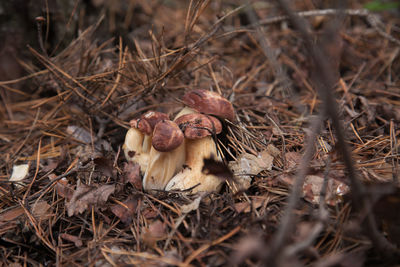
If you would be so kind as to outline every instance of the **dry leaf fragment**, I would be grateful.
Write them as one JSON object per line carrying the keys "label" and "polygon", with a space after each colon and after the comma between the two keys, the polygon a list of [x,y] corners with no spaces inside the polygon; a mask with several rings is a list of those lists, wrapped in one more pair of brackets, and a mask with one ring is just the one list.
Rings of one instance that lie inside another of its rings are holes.
{"label": "dry leaf fragment", "polygon": [[71,187],[70,183],[69,185],[67,179],[64,178],[62,179],[56,183],[55,188],[57,192],[58,195],[65,198],[69,202],[72,198],[74,191]]}
{"label": "dry leaf fragment", "polygon": [[129,196],[123,203],[125,205],[115,205],[111,207],[111,210],[123,223],[128,224],[132,221],[132,218],[136,211],[137,205],[137,200],[133,196]]}
{"label": "dry leaf fragment", "polygon": [[85,129],[78,126],[73,125],[69,125],[66,130],[67,134],[71,135],[74,138],[79,141],[83,143],[90,143],[92,139],[92,135],[86,130]]}
{"label": "dry leaf fragment", "polygon": [[14,165],[13,168],[12,174],[9,180],[10,181],[14,181],[14,182],[23,180],[24,179],[25,179],[28,174],[29,170],[29,164],[23,164],[19,165]]}
{"label": "dry leaf fragment", "polygon": [[286,162],[287,164],[287,168],[290,170],[294,169],[300,162],[300,161],[302,157],[300,153],[296,152],[287,152],[285,155]]}
{"label": "dry leaf fragment", "polygon": [[268,199],[263,197],[259,197],[252,199],[251,203],[246,201],[247,202],[239,202],[234,204],[234,207],[237,213],[241,213],[242,212],[247,213],[251,211],[253,207],[253,209],[257,209],[261,207]]}
{"label": "dry leaf fragment", "polygon": [[[315,205],[319,204],[320,198],[320,194],[323,182],[323,177],[318,176],[314,175],[307,175],[304,182],[303,187],[303,196],[305,200]],[[345,184],[335,179],[329,179],[328,182],[326,194],[326,204],[333,206],[342,201],[341,196],[349,192],[350,188]]]}
{"label": "dry leaf fragment", "polygon": [[83,128],[78,126],[73,125],[69,125],[66,130],[67,134],[68,134],[75,139],[81,142],[86,144],[90,144],[93,140],[94,141],[94,145],[97,151],[98,150],[111,151],[112,149],[111,144],[105,140],[101,139],[99,139],[95,136],[93,136],[90,132]]}
{"label": "dry leaf fragment", "polygon": [[281,153],[281,151],[273,145],[271,144],[269,144],[266,149],[266,150],[269,154],[275,158],[276,157],[278,157]]}
{"label": "dry leaf fragment", "polygon": [[164,223],[159,220],[155,220],[147,228],[146,227],[142,233],[142,238],[143,242],[147,244],[149,246],[153,247],[155,246],[157,241],[163,239],[166,235],[166,227]]}
{"label": "dry leaf fragment", "polygon": [[6,229],[6,225],[13,224],[17,224],[18,220],[17,219],[18,217],[24,214],[24,209],[21,207],[17,207],[7,211],[0,214],[0,233],[2,233],[2,229]]}
{"label": "dry leaf fragment", "polygon": [[123,165],[123,175],[124,179],[123,183],[125,184],[129,182],[130,183],[137,189],[140,190],[142,189],[142,179],[140,173],[140,166],[138,163],[128,162]]}
{"label": "dry leaf fragment", "polygon": [[68,216],[79,214],[86,210],[90,207],[93,206],[97,207],[102,205],[106,202],[108,198],[115,190],[115,185],[104,185],[96,187],[97,186],[89,186],[79,183],[72,197],[71,201],[67,203]]}
{"label": "dry leaf fragment", "polygon": [[113,167],[112,163],[108,158],[102,157],[98,157],[93,160],[97,171],[99,171],[102,175],[110,177],[114,176],[113,175]]}
{"label": "dry leaf fragment", "polygon": [[49,212],[51,208],[51,207],[46,201],[41,200],[39,201],[34,203],[32,207],[32,213],[36,220],[41,221],[41,220],[45,220],[51,217],[53,215]]}
{"label": "dry leaf fragment", "polygon": [[180,208],[181,212],[184,213],[188,213],[194,210],[197,210],[199,206],[202,196],[200,196],[198,197],[190,203],[186,205],[182,205]]}
{"label": "dry leaf fragment", "polygon": [[[68,201],[70,201],[74,192],[73,188],[71,186],[68,182],[68,181],[65,177],[56,182],[55,187],[56,191],[58,195],[64,198]],[[52,173],[48,176],[51,181],[57,177],[54,173]]]}
{"label": "dry leaf fragment", "polygon": [[62,238],[66,240],[74,243],[76,247],[81,247],[83,245],[82,241],[79,237],[65,233],[61,233],[60,236]]}
{"label": "dry leaf fragment", "polygon": [[237,160],[229,163],[229,165],[234,174],[236,178],[235,184],[238,190],[245,190],[250,187],[251,180],[251,176],[259,173],[264,170],[271,170],[273,163],[273,156],[265,149],[256,156],[252,154],[246,153],[240,155]]}

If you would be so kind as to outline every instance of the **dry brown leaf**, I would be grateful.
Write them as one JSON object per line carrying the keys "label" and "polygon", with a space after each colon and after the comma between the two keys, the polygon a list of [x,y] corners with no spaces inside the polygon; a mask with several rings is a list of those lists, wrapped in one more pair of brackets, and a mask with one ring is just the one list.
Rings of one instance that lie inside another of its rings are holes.
{"label": "dry brown leaf", "polygon": [[136,163],[130,162],[123,164],[123,183],[125,184],[129,182],[130,183],[137,189],[140,190],[142,189],[142,181],[140,173],[140,165]]}
{"label": "dry brown leaf", "polygon": [[163,239],[166,235],[166,227],[164,223],[159,220],[155,220],[147,227],[149,228],[144,228],[143,232],[142,233],[142,238],[143,242],[147,244],[148,246],[153,247],[155,246],[157,241]]}
{"label": "dry brown leaf", "polygon": [[269,154],[275,158],[276,157],[278,157],[281,153],[281,151],[273,145],[271,144],[269,144],[266,149],[266,150]]}
{"label": "dry brown leaf", "polygon": [[32,207],[32,213],[36,220],[40,221],[45,220],[51,217],[53,215],[49,212],[51,212],[51,206],[45,201],[41,200],[39,201],[34,203]]}
{"label": "dry brown leaf", "polygon": [[295,168],[299,163],[302,157],[300,153],[296,152],[287,152],[285,155],[286,162],[287,164],[287,168],[290,170]]}
{"label": "dry brown leaf", "polygon": [[82,241],[79,237],[72,235],[71,235],[67,233],[62,233],[61,232],[60,237],[66,240],[74,243],[76,247],[81,247],[83,245]]}
{"label": "dry brown leaf", "polygon": [[22,207],[18,207],[11,209],[1,214],[0,215],[0,226],[2,226],[2,224],[8,222],[13,221],[17,218],[23,214],[24,214],[24,211]]}
{"label": "dry brown leaf", "polygon": [[102,157],[98,157],[93,160],[97,171],[99,171],[102,175],[110,177],[114,176],[113,175],[113,167],[112,163],[108,158]]}
{"label": "dry brown leaf", "polygon": [[149,208],[147,208],[142,211],[142,213],[143,217],[147,219],[153,219],[157,217],[158,215],[157,211],[153,210],[155,209]]}
{"label": "dry brown leaf", "polygon": [[[320,198],[320,194],[323,182],[323,177],[315,175],[307,175],[304,182],[303,187],[303,196],[305,200],[315,205],[319,204]],[[329,205],[334,206],[342,201],[341,197],[345,194],[349,192],[350,188],[345,184],[335,179],[329,179],[326,192],[326,203]]]}
{"label": "dry brown leaf", "polygon": [[71,201],[66,204],[68,213],[68,216],[79,214],[86,210],[92,206],[98,207],[102,205],[106,202],[108,198],[115,190],[115,185],[104,185],[96,187],[97,186],[89,186],[78,183],[77,187],[72,196]]}
{"label": "dry brown leaf", "polygon": [[[55,187],[56,191],[59,196],[63,197],[68,201],[70,201],[74,192],[73,188],[71,186],[66,178],[63,178],[56,182]],[[52,180],[56,178],[57,176],[54,174],[50,174],[49,177]]]}
{"label": "dry brown leaf", "polygon": [[111,212],[112,210],[113,214],[117,216],[123,223],[128,224],[132,221],[132,218],[136,211],[137,206],[138,202],[137,199],[132,196],[130,196],[122,203],[126,206],[120,205],[115,205],[111,207]]}
{"label": "dry brown leaf", "polygon": [[246,153],[242,154],[238,157],[236,161],[229,162],[229,167],[233,172],[236,178],[234,182],[237,190],[245,190],[249,188],[251,183],[251,176],[259,173],[264,170],[271,170],[273,163],[273,158],[267,150],[264,150],[256,156],[252,154]]}
{"label": "dry brown leaf", "polygon": [[258,198],[259,197],[252,199],[251,203],[249,202],[239,202],[234,204],[234,209],[235,207],[236,212],[241,213],[241,212],[246,213],[250,212],[253,209],[257,209],[259,208],[265,203],[266,199],[262,197]]}

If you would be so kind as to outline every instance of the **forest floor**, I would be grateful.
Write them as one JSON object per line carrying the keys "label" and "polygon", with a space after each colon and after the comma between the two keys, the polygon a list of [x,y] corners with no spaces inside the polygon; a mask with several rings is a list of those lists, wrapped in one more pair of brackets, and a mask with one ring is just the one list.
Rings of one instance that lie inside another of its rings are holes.
{"label": "forest floor", "polygon": [[[346,9],[340,10],[328,5],[331,1],[292,1],[291,7],[295,13],[286,13],[277,2],[254,2],[251,9],[240,1],[74,1],[74,5],[61,12],[63,0],[41,8],[43,17],[34,19],[28,34],[10,35],[5,39],[0,55],[0,153],[0,266],[117,266],[130,264],[144,266],[305,266],[386,266],[396,263],[399,258],[400,232],[399,148],[400,120],[400,20],[398,8],[394,7],[379,11],[363,9],[368,1],[348,1]],[[142,189],[140,174],[137,167],[125,159],[122,145],[131,120],[150,110],[162,111],[172,116],[182,108],[182,95],[193,89],[206,89],[220,93],[233,104],[236,114],[235,122],[226,121],[216,143],[225,164],[217,166],[227,179],[219,192],[207,194],[190,194],[174,191],[149,194]],[[14,39],[24,44],[17,51]],[[33,33],[37,39],[24,40]],[[285,14],[300,15],[289,18]],[[310,29],[302,32],[302,25]]]}

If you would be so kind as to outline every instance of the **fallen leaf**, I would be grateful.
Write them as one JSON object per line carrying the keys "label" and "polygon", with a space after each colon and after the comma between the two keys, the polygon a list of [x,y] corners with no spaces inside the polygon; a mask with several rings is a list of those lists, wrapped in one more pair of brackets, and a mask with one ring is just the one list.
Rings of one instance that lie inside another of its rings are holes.
{"label": "fallen leaf", "polygon": [[290,170],[295,168],[299,163],[302,157],[300,153],[296,152],[287,152],[285,155],[286,162],[287,164],[287,168]]}
{"label": "fallen leaf", "polygon": [[191,203],[184,205],[181,206],[180,209],[182,213],[188,213],[194,210],[197,210],[201,201],[201,195],[191,202]]}
{"label": "fallen leaf", "polygon": [[55,188],[58,195],[65,198],[69,202],[72,198],[74,191],[71,186],[68,182],[67,179],[64,178],[62,179],[56,183]]}
{"label": "fallen leaf", "polygon": [[[320,194],[322,187],[324,178],[316,175],[307,175],[304,182],[303,187],[303,198],[307,201],[313,204],[318,205],[320,201]],[[327,184],[326,197],[325,202],[329,205],[334,206],[342,201],[341,197],[345,194],[347,194],[350,190],[349,186],[335,179],[329,179]]]}
{"label": "fallen leaf", "polygon": [[71,135],[73,138],[83,143],[90,143],[92,140],[92,136],[89,131],[86,130],[78,126],[73,125],[69,125],[66,130],[67,134]]}
{"label": "fallen leaf", "polygon": [[48,158],[50,159],[46,159],[44,165],[43,163],[42,171],[47,172],[52,171],[56,169],[60,162],[61,161],[56,160],[52,158]]}
{"label": "fallen leaf", "polygon": [[252,198],[251,202],[245,201],[247,202],[239,202],[234,204],[234,207],[237,213],[242,213],[240,212],[247,213],[249,212],[253,209],[257,209],[261,207],[267,200],[266,198],[262,197],[258,197],[253,199]]}
{"label": "fallen leaf", "polygon": [[29,164],[23,164],[19,165],[14,165],[13,168],[12,174],[9,180],[15,182],[20,181],[26,178],[29,172]]}
{"label": "fallen leaf", "polygon": [[32,213],[36,220],[40,221],[45,220],[51,217],[52,215],[50,212],[51,207],[46,201],[40,200],[42,201],[35,202],[32,207]]}
{"label": "fallen leaf", "polygon": [[130,183],[137,189],[140,190],[142,189],[142,181],[140,173],[140,165],[136,163],[130,162],[129,163],[125,163],[123,166],[123,179],[124,177],[123,183],[125,184],[129,182]]}
{"label": "fallen leaf", "polygon": [[273,145],[271,144],[269,144],[266,149],[266,150],[271,156],[275,158],[276,157],[278,157],[281,153],[281,151]]}
{"label": "fallen leaf", "polygon": [[146,228],[144,230],[142,233],[142,239],[144,243],[151,247],[155,246],[157,241],[162,239],[165,238],[166,234],[166,227],[164,223],[159,220],[156,220],[153,222]]}
{"label": "fallen leaf", "polygon": [[15,231],[15,227],[19,224],[19,220],[16,219],[25,213],[23,208],[19,206],[17,207],[9,210],[0,214],[0,236],[8,232],[13,232]]}
{"label": "fallen leaf", "polygon": [[113,167],[112,162],[108,159],[104,157],[98,157],[93,160],[96,170],[100,172],[101,174],[105,176],[112,177],[113,175]]}
{"label": "fallen leaf", "polygon": [[79,214],[86,210],[92,206],[98,207],[102,205],[106,202],[108,198],[115,190],[115,185],[104,185],[96,187],[97,186],[89,186],[79,183],[76,188],[70,201],[66,204],[68,213],[68,216]]}
{"label": "fallen leaf", "polygon": [[[63,197],[68,201],[70,201],[74,192],[73,188],[71,186],[66,178],[62,178],[56,182],[55,187],[56,191],[59,196]],[[53,173],[48,176],[50,180],[52,180],[56,178],[57,176]]]}
{"label": "fallen leaf", "polygon": [[144,209],[142,212],[143,217],[147,219],[153,219],[157,217],[158,215],[158,213],[154,210],[150,208],[146,208],[148,209]]}
{"label": "fallen leaf", "polygon": [[132,221],[133,216],[136,212],[137,205],[138,203],[137,199],[132,196],[130,196],[122,203],[125,205],[115,205],[111,207],[111,212],[112,210],[113,214],[117,216],[123,223],[128,224]]}
{"label": "fallen leaf", "polygon": [[76,247],[81,247],[83,245],[82,241],[79,237],[65,233],[61,233],[60,236],[62,238],[66,240],[74,243]]}
{"label": "fallen leaf", "polygon": [[400,207],[400,189],[394,185],[390,183],[372,183],[367,186],[367,190],[371,198],[378,198],[376,202],[373,206],[373,211],[375,215],[375,219],[380,227],[387,233],[387,237],[391,242],[395,244],[399,247],[400,245],[400,213],[396,211],[398,211]]}
{"label": "fallen leaf", "polygon": [[239,156],[236,161],[229,162],[229,166],[233,172],[235,177],[236,177],[235,181],[235,185],[236,189],[233,191],[240,190],[245,190],[249,188],[251,183],[251,176],[259,173],[264,170],[272,170],[273,161],[274,157],[266,150],[261,152],[257,156],[248,153],[244,153]]}

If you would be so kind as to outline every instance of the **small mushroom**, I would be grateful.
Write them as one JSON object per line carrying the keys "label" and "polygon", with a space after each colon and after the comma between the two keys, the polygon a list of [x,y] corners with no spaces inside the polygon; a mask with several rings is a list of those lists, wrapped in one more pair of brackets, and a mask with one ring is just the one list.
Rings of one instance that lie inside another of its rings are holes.
{"label": "small mushroom", "polygon": [[183,102],[189,107],[201,113],[213,115],[222,119],[227,119],[234,122],[235,116],[234,108],[231,103],[226,99],[217,93],[208,90],[196,89],[198,90],[193,90],[186,93],[183,97]]}
{"label": "small mushroom", "polygon": [[147,168],[152,141],[152,133],[155,126],[159,121],[164,120],[169,118],[167,114],[155,111],[149,111],[144,114],[138,119],[131,120],[130,123],[131,128],[128,131],[126,135],[125,140],[123,147],[125,156],[128,161],[131,161],[139,164],[141,168],[141,172],[144,173]]}
{"label": "small mushroom", "polygon": [[208,135],[212,135],[219,134],[222,130],[222,125],[220,121],[215,117],[197,113],[190,114],[186,114],[178,117],[175,121],[184,134],[186,138],[193,139],[201,138]]}
{"label": "small mushroom", "polygon": [[182,167],[185,161],[185,152],[184,135],[176,123],[169,120],[163,120],[156,124],[153,132],[152,145],[149,156],[149,161],[143,180],[143,187],[145,191],[158,190],[164,190],[166,185],[173,175],[175,175]]}
{"label": "small mushroom", "polygon": [[221,132],[221,122],[213,120],[210,116],[197,113],[181,115],[175,120],[183,131],[185,136],[186,159],[184,169],[171,178],[164,190],[185,190],[193,187],[192,192],[205,191],[209,192],[218,190],[222,184],[220,179],[214,175],[210,174],[206,174],[202,172],[205,158],[214,158],[218,160],[221,160],[217,152],[217,147],[211,135]]}
{"label": "small mushroom", "polygon": [[168,120],[163,120],[156,124],[153,133],[152,144],[154,148],[158,151],[163,152],[167,152],[173,150],[179,146],[183,142],[184,136],[182,132],[176,123],[172,121]]}

